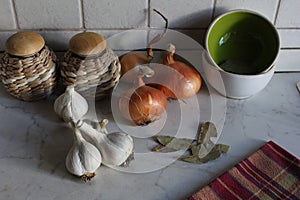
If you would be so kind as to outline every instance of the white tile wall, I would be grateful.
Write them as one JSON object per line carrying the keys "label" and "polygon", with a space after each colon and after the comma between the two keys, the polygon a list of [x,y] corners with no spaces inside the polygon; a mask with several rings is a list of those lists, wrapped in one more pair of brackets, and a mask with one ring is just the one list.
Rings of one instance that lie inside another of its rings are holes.
{"label": "white tile wall", "polygon": [[152,11],[152,9],[157,9],[166,16],[169,20],[169,28],[206,28],[209,24],[211,20],[213,8],[213,0],[190,0],[186,1],[180,0],[151,0],[150,27],[164,27],[165,23],[159,15]]}
{"label": "white tile wall", "polygon": [[95,32],[99,33],[100,34],[104,37],[106,38],[107,45],[111,48],[115,50],[132,50],[141,49],[147,47],[147,31],[145,30],[134,29],[130,30],[96,30]]}
{"label": "white tile wall", "polygon": [[287,50],[281,50],[280,54],[279,55],[278,61],[276,65],[276,71],[299,71],[300,73],[300,49],[291,49]]}
{"label": "white tile wall", "polygon": [[[245,9],[252,10],[258,12],[266,17],[272,22],[274,22],[275,18],[276,10],[278,4],[278,0],[216,0],[215,16],[216,16],[229,10],[240,9]],[[282,0],[285,1],[287,0]]]}
{"label": "white tile wall", "polygon": [[147,22],[147,0],[122,0],[118,1],[106,0],[84,0],[83,5],[85,20],[85,24],[87,28],[128,28],[145,27]]}
{"label": "white tile wall", "polygon": [[14,0],[15,2],[18,20],[19,22],[20,28],[25,29],[59,29],[78,28],[82,28],[82,18],[81,13],[80,0],[20,0]]}
{"label": "white tile wall", "polygon": [[178,29],[178,31],[184,34],[185,34],[193,39],[197,42],[201,44],[204,48],[204,41],[206,33],[206,29],[189,30],[186,30]]}
{"label": "white tile wall", "polygon": [[[172,43],[176,48],[176,52],[179,50],[194,50],[203,49],[203,47],[196,40],[196,38],[200,40],[204,39],[203,38],[203,33],[202,31],[188,30],[183,30],[177,31],[179,30],[173,30],[169,29],[164,36],[160,38],[157,42],[152,45],[152,47],[158,49],[165,50],[170,43]],[[157,29],[149,31],[149,42],[158,36],[163,34],[164,30],[165,29]]]}
{"label": "white tile wall", "polygon": [[281,1],[278,13],[278,17],[276,22],[276,26],[279,27],[299,27],[300,29],[300,19],[299,15],[300,7],[300,1],[298,0],[281,0]]}
{"label": "white tile wall", "polygon": [[300,29],[279,29],[278,31],[280,36],[281,46],[283,48],[299,48],[300,46]]}
{"label": "white tile wall", "polygon": [[[164,20],[157,14],[153,12],[154,8],[162,12],[169,19],[169,28],[173,29],[187,35],[201,44],[203,43],[207,28],[214,17],[228,10],[237,9],[249,9],[260,13],[267,17],[271,22],[275,23],[280,35],[282,48],[276,69],[279,71],[300,71],[300,31],[300,22],[299,18],[300,0],[190,0],[186,1],[180,0],[97,0],[0,0],[0,51],[3,51],[5,42],[9,36],[18,31],[25,29],[37,31],[43,35],[46,41],[47,45],[58,51],[65,51],[68,45],[69,39],[75,34],[82,31],[94,31],[100,33],[107,39],[110,46],[115,49],[131,49],[136,47],[137,45],[146,46],[147,40],[147,31],[150,27],[161,28],[165,26]],[[138,28],[138,30],[128,35],[128,31],[134,28]],[[122,39],[116,40],[120,35]],[[185,47],[190,47],[187,42]]]}
{"label": "white tile wall", "polygon": [[6,41],[11,35],[15,33],[16,32],[8,31],[2,31],[4,32],[0,32],[0,48],[1,46],[0,50],[3,51],[5,50],[5,45]]}
{"label": "white tile wall", "polygon": [[14,29],[16,28],[16,24],[14,12],[12,2],[11,0],[2,0],[0,4],[0,29],[5,30]]}
{"label": "white tile wall", "polygon": [[81,31],[40,31],[37,33],[41,34],[44,38],[46,42],[47,46],[48,46],[54,50],[57,51],[64,51],[68,49],[68,43],[72,36],[80,32]]}

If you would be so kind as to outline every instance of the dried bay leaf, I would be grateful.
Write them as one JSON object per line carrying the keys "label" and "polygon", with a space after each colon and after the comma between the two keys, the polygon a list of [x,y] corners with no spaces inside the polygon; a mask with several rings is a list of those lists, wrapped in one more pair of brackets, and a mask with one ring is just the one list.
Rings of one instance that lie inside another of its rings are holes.
{"label": "dried bay leaf", "polygon": [[163,145],[160,144],[156,146],[151,150],[157,152],[166,153],[171,152],[178,151],[178,150],[167,147]]}
{"label": "dried bay leaf", "polygon": [[[206,163],[210,161],[215,160],[220,157],[223,153],[227,153],[229,151],[229,147],[228,145],[220,144],[216,144],[210,152],[205,157],[201,158],[196,154],[194,154],[190,156],[183,156],[179,157],[180,160],[191,163],[200,164]],[[194,151],[197,151],[197,148],[200,148],[195,146]],[[193,147],[191,149],[193,152]]]}
{"label": "dried bay leaf", "polygon": [[156,141],[163,145],[164,145],[168,144],[171,140],[175,138],[176,137],[168,136],[153,136],[152,138]]}
{"label": "dried bay leaf", "polygon": [[[199,158],[203,158],[211,151],[214,146],[214,144],[211,140],[211,137],[217,137],[218,134],[215,125],[211,122],[204,122],[206,123],[202,123],[199,125],[197,139],[198,145],[197,145],[198,147],[194,149],[194,153],[192,154],[197,154]],[[198,152],[195,152],[196,151]]]}
{"label": "dried bay leaf", "polygon": [[179,157],[179,159],[185,162],[187,162],[197,164],[201,164],[203,163],[201,159],[197,156],[196,155],[193,155],[189,156],[183,156]]}
{"label": "dried bay leaf", "polygon": [[197,142],[200,144],[204,143],[208,143],[209,142],[211,137],[217,137],[218,133],[217,134],[217,130],[215,126],[212,122],[205,122],[200,124],[198,130]]}
{"label": "dried bay leaf", "polygon": [[156,137],[152,137],[161,144],[170,149],[174,149],[175,151],[180,150],[185,150],[189,149],[192,144],[194,140],[193,139],[183,138],[177,138],[170,136],[154,136]]}
{"label": "dried bay leaf", "polygon": [[151,150],[153,151],[165,153],[172,152],[180,150],[189,150],[190,148],[191,155],[184,155],[179,157],[180,160],[191,163],[200,164],[206,163],[210,161],[214,160],[220,157],[223,153],[227,153],[229,150],[229,146],[224,144],[214,144],[211,139],[213,137],[217,137],[218,134],[215,125],[211,122],[200,123],[198,130],[196,140],[184,138],[178,138],[170,136],[155,136],[152,138],[160,144],[156,146]]}
{"label": "dried bay leaf", "polygon": [[229,145],[221,144],[216,144],[215,147],[217,150],[223,153],[227,153],[229,151],[230,147]]}
{"label": "dried bay leaf", "polygon": [[214,146],[214,142],[213,144],[210,140],[208,143],[199,144],[191,147],[191,151],[193,155],[197,155],[199,158],[203,158],[204,157],[211,151]]}

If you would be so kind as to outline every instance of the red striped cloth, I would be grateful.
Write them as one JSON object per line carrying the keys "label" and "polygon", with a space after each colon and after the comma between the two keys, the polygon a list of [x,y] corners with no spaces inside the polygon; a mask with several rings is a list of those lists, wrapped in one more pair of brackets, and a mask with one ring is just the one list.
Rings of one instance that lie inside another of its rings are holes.
{"label": "red striped cloth", "polygon": [[300,199],[300,160],[273,142],[269,141],[253,154],[236,165],[231,169],[191,196],[187,200],[217,200],[221,199],[230,200],[241,199],[239,200],[254,199],[252,200],[261,199],[294,199],[292,200]]}

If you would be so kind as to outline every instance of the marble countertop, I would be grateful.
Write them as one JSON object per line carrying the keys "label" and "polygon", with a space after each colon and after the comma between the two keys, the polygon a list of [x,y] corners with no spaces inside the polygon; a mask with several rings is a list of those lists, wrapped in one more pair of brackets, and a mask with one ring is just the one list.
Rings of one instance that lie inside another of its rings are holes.
{"label": "marble countertop", "polygon": [[101,166],[97,171],[97,175],[90,183],[84,183],[68,173],[65,167],[65,157],[72,143],[72,135],[69,129],[52,111],[53,99],[31,103],[19,101],[8,95],[1,85],[0,90],[0,117],[1,121],[0,132],[0,199],[11,200],[23,199],[30,200],[44,199],[66,200],[99,199],[103,200],[114,199],[173,200],[186,198],[227,170],[238,162],[252,153],[267,141],[272,140],[296,156],[300,159],[300,94],[296,87],[296,83],[300,81],[300,73],[276,73],[267,87],[260,93],[246,100],[235,100],[227,99],[227,108],[221,136],[218,142],[230,145],[230,151],[219,159],[206,164],[199,165],[176,161],[160,169],[143,173],[133,173],[120,171]]}

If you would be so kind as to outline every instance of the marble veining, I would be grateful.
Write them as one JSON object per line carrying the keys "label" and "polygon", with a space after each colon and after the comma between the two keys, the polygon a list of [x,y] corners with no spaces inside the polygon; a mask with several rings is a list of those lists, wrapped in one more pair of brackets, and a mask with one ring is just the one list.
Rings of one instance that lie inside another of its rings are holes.
{"label": "marble veining", "polygon": [[[300,79],[300,73],[276,73],[268,86],[260,93],[248,99],[242,100],[227,99],[227,108],[225,122],[219,142],[231,145],[230,152],[219,159],[203,165],[197,165],[176,161],[161,169],[146,173],[127,173],[115,170],[102,166],[98,169],[96,178],[88,183],[83,183],[65,170],[65,157],[72,144],[72,131],[55,114],[52,109],[53,103],[53,98],[33,103],[19,101],[8,95],[4,88],[0,86],[0,117],[1,121],[0,132],[0,199],[11,200],[34,200],[39,199],[52,200],[98,199],[102,200],[113,199],[175,200],[183,199],[189,196],[253,152],[267,141],[272,140],[300,158],[300,149],[299,145],[300,137],[300,94],[295,86]],[[112,120],[110,111],[107,106],[101,110],[103,114]],[[150,147],[153,143],[148,141],[145,146]],[[114,129],[112,124],[108,129]]]}

